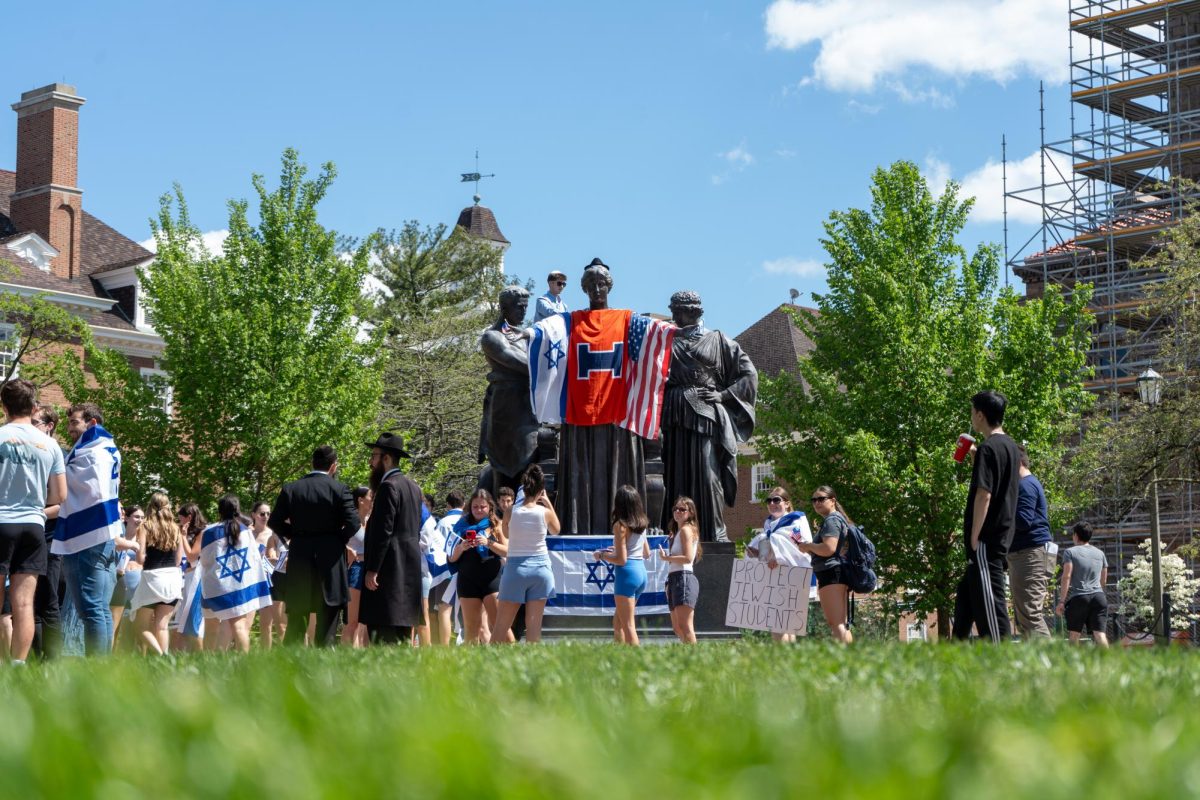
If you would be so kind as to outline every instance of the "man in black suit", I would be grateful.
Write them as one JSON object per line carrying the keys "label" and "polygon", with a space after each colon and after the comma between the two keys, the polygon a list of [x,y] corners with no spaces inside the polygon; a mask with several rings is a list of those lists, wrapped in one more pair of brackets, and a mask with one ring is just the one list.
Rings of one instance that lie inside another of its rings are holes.
{"label": "man in black suit", "polygon": [[368,628],[372,641],[379,643],[406,643],[411,640],[412,627],[420,622],[422,612],[420,532],[423,495],[417,484],[401,473],[397,466],[400,458],[407,457],[401,436],[385,432],[371,445],[371,484],[374,494],[372,510],[366,527],[364,563],[365,575],[359,618]]}
{"label": "man in black suit", "polygon": [[349,598],[346,544],[361,526],[349,488],[333,477],[339,467],[333,446],[317,447],[312,456],[312,471],[306,476],[283,487],[275,503],[268,524],[271,529],[289,544],[287,581],[285,596],[288,621],[284,644],[303,642],[310,612],[316,614],[315,641],[327,646],[334,646],[340,614]]}

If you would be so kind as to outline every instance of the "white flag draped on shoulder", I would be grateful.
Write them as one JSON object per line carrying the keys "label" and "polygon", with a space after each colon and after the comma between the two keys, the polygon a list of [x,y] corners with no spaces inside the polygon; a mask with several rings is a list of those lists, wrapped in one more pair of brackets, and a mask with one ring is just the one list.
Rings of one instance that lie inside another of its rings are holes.
{"label": "white flag draped on shoulder", "polygon": [[[610,563],[596,560],[593,556],[594,551],[613,546],[613,537],[569,536],[550,536],[547,541],[556,594],[547,601],[544,613],[548,615],[611,616],[615,613],[615,566]],[[667,536],[652,535],[647,537],[651,551],[651,558],[646,560],[647,584],[635,607],[636,614],[667,614],[666,584],[669,565],[657,555],[657,548],[667,546]]]}
{"label": "white flag draped on shoulder", "polygon": [[231,548],[226,541],[224,523],[219,523],[204,529],[200,558],[202,594],[202,606],[220,620],[235,618],[271,605],[270,583],[264,560],[260,554],[256,540],[248,528],[242,527],[236,545]]}
{"label": "white flag draped on shoulder", "polygon": [[110,433],[98,424],[87,429],[65,459],[68,494],[60,509],[51,549],[52,554],[64,555],[77,553],[121,536],[123,531],[120,513],[119,489],[121,457]]}
{"label": "white flag draped on shoulder", "polygon": [[571,327],[571,312],[561,312],[542,319],[532,327],[532,336],[529,348],[530,389],[533,412],[540,423],[563,424],[566,413],[569,338]]}
{"label": "white flag draped on shoulder", "polygon": [[190,565],[186,556],[180,567],[184,574],[183,596],[175,615],[173,623],[175,630],[180,634],[203,639],[204,629],[204,623],[202,609],[200,570],[198,565]]}

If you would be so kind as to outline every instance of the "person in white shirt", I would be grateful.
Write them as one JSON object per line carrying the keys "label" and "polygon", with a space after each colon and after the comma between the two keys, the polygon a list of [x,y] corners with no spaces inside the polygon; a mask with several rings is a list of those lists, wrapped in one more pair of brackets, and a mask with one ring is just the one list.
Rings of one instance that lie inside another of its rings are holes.
{"label": "person in white shirt", "polygon": [[537,300],[535,309],[534,324],[545,318],[568,310],[566,303],[562,300],[561,295],[567,283],[566,275],[559,271],[553,271],[547,276],[548,291]]}

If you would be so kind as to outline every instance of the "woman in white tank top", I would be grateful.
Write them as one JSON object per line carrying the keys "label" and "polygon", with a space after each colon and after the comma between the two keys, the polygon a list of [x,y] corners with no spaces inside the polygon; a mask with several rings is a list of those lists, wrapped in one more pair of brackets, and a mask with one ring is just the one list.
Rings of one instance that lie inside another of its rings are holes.
{"label": "woman in white tank top", "polygon": [[693,571],[693,564],[700,557],[701,549],[699,540],[697,507],[691,498],[681,496],[675,500],[672,510],[672,519],[668,527],[670,538],[669,549],[659,548],[659,556],[668,563],[667,598],[674,631],[682,643],[692,644],[696,642],[694,627],[694,613],[699,593],[699,583]]}
{"label": "woman in white tank top", "polygon": [[522,603],[526,609],[526,641],[533,643],[540,641],[543,615],[547,600],[556,594],[546,541],[547,535],[559,533],[559,520],[544,490],[544,477],[540,466],[533,464],[522,478],[524,502],[505,511],[503,518],[503,527],[508,541],[493,545],[493,551],[507,557],[500,579],[498,607],[491,638],[492,643],[501,644],[511,641],[506,634],[511,627]]}

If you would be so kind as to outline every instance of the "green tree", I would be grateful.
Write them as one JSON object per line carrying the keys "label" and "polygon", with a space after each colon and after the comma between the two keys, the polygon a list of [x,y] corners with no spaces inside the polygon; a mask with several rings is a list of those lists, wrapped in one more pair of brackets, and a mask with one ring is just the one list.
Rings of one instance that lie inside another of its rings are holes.
{"label": "green tree", "polygon": [[821,484],[833,484],[854,520],[863,525],[877,546],[887,586],[883,599],[925,613],[937,611],[939,632],[946,637],[954,591],[965,564],[961,532],[971,464],[956,464],[951,458],[956,436],[969,428],[969,398],[981,389],[998,389],[1010,399],[1004,428],[1018,441],[1027,441],[1035,471],[1044,477],[1052,501],[1063,497],[1055,468],[1064,453],[1064,437],[1090,399],[1082,384],[1088,338],[1087,288],[1081,287],[1067,300],[1051,287],[1042,299],[1022,301],[1009,289],[998,290],[999,257],[994,246],[980,246],[970,256],[957,241],[974,201],[959,201],[957,184],[950,182],[940,197],[933,194],[915,164],[900,162],[873,173],[871,208],[833,212],[825,225],[829,292],[815,297],[819,313],[799,312],[795,321],[817,346],[798,366],[809,391],[787,375],[765,381],[762,397],[765,457],[774,463],[778,475],[802,494]]}
{"label": "green tree", "polygon": [[338,253],[336,234],[319,225],[316,209],[336,175],[332,164],[325,164],[316,179],[309,180],[295,150],[283,153],[279,187],[271,191],[260,174],[251,178],[258,198],[258,225],[250,224],[246,200],[229,202],[229,235],[222,255],[209,254],[189,216],[182,190],[162,198],[157,221],[152,222],[157,248],[155,264],[140,275],[148,316],[165,345],[160,366],[170,375],[171,407],[169,415],[152,400],[155,387],[141,380],[128,365],[110,357],[88,362],[98,380],[90,389],[76,373],[73,393],[99,400],[133,471],[134,490],[143,493],[154,484],[168,489],[174,497],[210,502],[223,492],[234,492],[246,499],[270,498],[282,483],[303,473],[315,446],[333,443],[346,462],[365,461],[364,443],[377,416],[382,388],[379,335],[365,332],[364,281],[368,273],[369,241],[350,254]]}
{"label": "green tree", "polygon": [[427,491],[440,495],[451,488],[466,489],[473,487],[479,471],[478,454],[487,365],[479,349],[479,336],[496,319],[498,294],[507,281],[500,267],[500,251],[457,227],[448,231],[445,225],[425,229],[411,220],[398,231],[377,233],[372,246],[373,273],[383,286],[371,318],[385,338],[387,357],[381,423],[403,433],[412,458],[407,466],[410,475]]}
{"label": "green tree", "polygon": [[[13,354],[0,378],[0,388],[16,373],[40,387],[54,383],[57,374],[72,357],[69,346],[90,342],[90,330],[85,322],[41,293],[29,295],[6,291],[0,293],[0,322],[13,326],[8,333],[9,341],[15,343]],[[0,280],[13,280],[20,274],[15,266],[0,258]]]}

